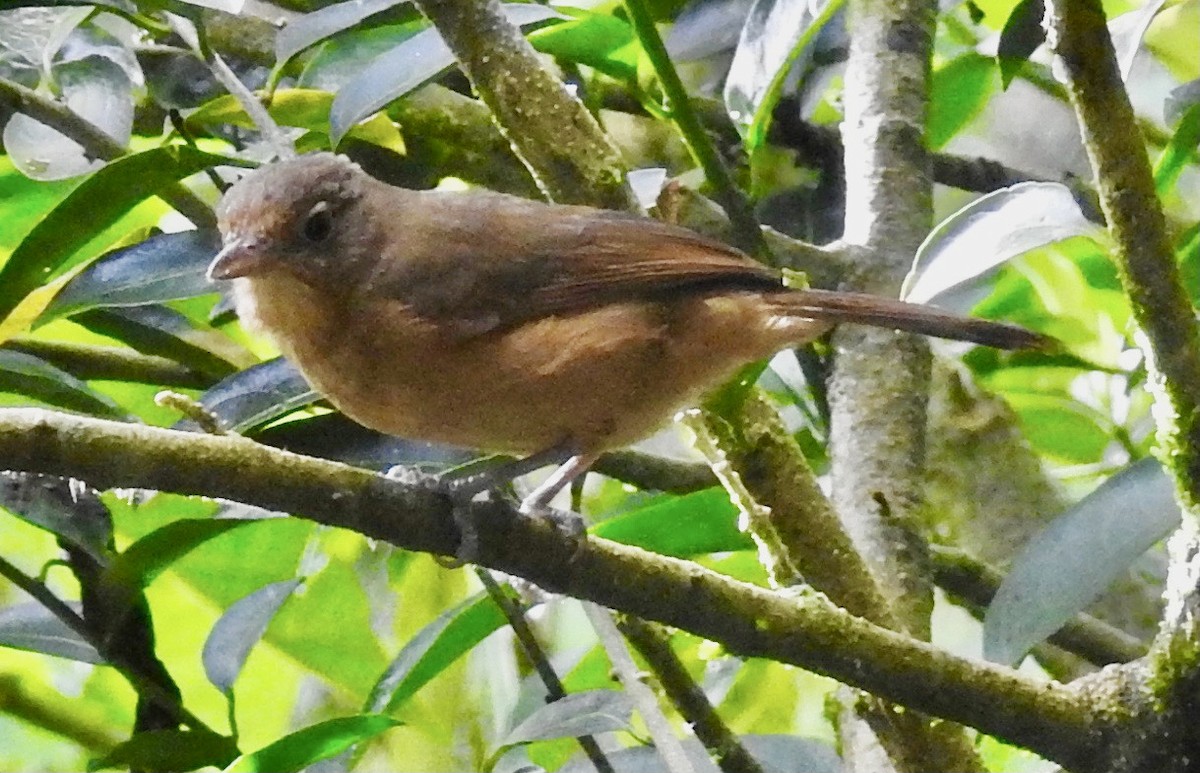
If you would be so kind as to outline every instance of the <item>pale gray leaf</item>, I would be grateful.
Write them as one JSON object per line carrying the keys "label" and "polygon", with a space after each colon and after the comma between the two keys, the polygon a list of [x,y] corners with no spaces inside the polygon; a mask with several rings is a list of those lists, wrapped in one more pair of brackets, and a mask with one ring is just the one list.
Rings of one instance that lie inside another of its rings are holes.
{"label": "pale gray leaf", "polygon": [[986,613],[984,624],[984,658],[1011,666],[1020,660],[1030,648],[1058,630],[1061,626],[1093,601],[1143,553],[1178,527],[1181,516],[1171,482],[1156,459],[1145,458],[1119,472],[1050,523],[1018,555]]}
{"label": "pale gray leaf", "polygon": [[743,128],[751,124],[776,75],[784,68],[803,70],[812,53],[812,46],[807,46],[801,51],[795,51],[829,0],[755,0],[745,20],[725,83],[724,98],[727,112],[738,126]]}
{"label": "pale gray leaf", "polygon": [[350,0],[327,6],[307,14],[289,23],[276,35],[275,44],[276,66],[280,66],[299,53],[321,41],[355,25],[376,14],[410,0]]}
{"label": "pale gray leaf", "polygon": [[628,729],[633,709],[632,701],[624,692],[609,690],[594,690],[570,694],[539,709],[524,720],[507,735],[501,745],[505,746],[566,737],[576,737]]}
{"label": "pale gray leaf", "polygon": [[737,44],[747,17],[754,0],[699,0],[689,4],[678,16],[665,41],[669,56],[676,61],[689,61],[698,60],[734,48]]}
{"label": "pale gray leaf", "polygon": [[1114,18],[1109,24],[1112,41],[1118,59],[1122,80],[1127,81],[1147,30],[1154,18],[1166,4],[1166,0],[1151,0],[1138,9]]}
{"label": "pale gray leaf", "polygon": [[[132,84],[124,68],[104,56],[93,55],[74,61],[55,65],[54,72],[66,107],[98,127],[120,144],[125,146],[131,137],[133,114]],[[16,114],[10,119],[3,132],[4,146],[15,166],[29,178],[41,181],[64,179],[85,174],[103,165],[102,161],[89,157],[78,143],[55,130],[23,114]]]}
{"label": "pale gray leaf", "polygon": [[[45,654],[92,664],[105,664],[105,660],[94,647],[43,606],[34,601],[0,609],[0,646]],[[78,613],[81,606],[76,602],[67,602]]]}
{"label": "pale gray leaf", "polygon": [[1076,236],[1085,236],[1101,242],[1105,240],[1103,229],[1085,218],[1068,187],[1057,183],[1025,182],[980,197],[946,219],[933,230],[920,247],[901,293],[907,301],[929,304],[960,312],[968,311],[987,295],[995,275],[1009,261],[1033,249]]}
{"label": "pale gray leaf", "polygon": [[642,209],[649,209],[655,206],[666,180],[666,169],[661,167],[653,167],[632,170],[628,174],[627,179]]}
{"label": "pale gray leaf", "polygon": [[298,578],[269,584],[240,599],[230,606],[213,627],[205,642],[202,653],[202,660],[206,675],[210,682],[224,693],[229,694],[252,648],[260,641],[270,622],[284,603],[303,581]]}

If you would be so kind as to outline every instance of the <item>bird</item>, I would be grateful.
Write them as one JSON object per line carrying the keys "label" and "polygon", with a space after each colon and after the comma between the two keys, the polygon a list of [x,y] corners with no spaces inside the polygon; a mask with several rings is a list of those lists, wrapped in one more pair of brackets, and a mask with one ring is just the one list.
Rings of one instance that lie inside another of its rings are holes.
{"label": "bird", "polygon": [[840,322],[864,324],[1006,348],[1044,348],[1048,339],[1022,328],[868,294],[790,288],[780,274],[723,243],[650,217],[574,205],[549,204],[491,191],[409,190],[376,180],[345,156],[324,152],[268,164],[246,174],[226,191],[216,210],[223,244],[207,270],[211,281],[231,281],[237,313],[247,328],[268,335],[315,389],[348,417],[366,427],[395,436],[523,457],[524,471],[558,462],[557,470],[521,502],[523,512],[543,511],[557,492],[589,468],[601,453],[640,441],[750,363],[819,338]]}

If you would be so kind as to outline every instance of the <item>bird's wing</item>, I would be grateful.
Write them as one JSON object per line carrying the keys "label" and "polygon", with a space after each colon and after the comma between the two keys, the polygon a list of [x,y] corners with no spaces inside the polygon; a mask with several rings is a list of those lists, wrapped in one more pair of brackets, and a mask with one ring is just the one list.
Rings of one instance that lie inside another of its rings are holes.
{"label": "bird's wing", "polygon": [[370,293],[404,302],[415,314],[454,328],[462,335],[480,334],[548,316],[567,314],[622,300],[663,298],[682,291],[753,289],[783,289],[779,275],[730,247],[679,227],[640,217],[582,207],[551,207],[499,194],[440,195],[429,207],[437,216],[421,220],[420,232],[407,235],[425,245],[420,260],[410,260],[402,249],[382,262],[367,286]]}

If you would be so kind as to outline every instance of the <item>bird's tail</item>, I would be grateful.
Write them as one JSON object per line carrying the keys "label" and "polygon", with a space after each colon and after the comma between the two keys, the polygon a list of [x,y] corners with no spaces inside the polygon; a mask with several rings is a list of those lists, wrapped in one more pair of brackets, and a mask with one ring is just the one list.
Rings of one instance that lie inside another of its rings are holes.
{"label": "bird's tail", "polygon": [[816,290],[796,290],[775,296],[780,314],[838,323],[847,322],[894,329],[940,338],[966,341],[1001,349],[1034,349],[1049,350],[1057,347],[1057,340],[1015,325],[965,316],[940,310],[930,306],[911,303],[876,295]]}

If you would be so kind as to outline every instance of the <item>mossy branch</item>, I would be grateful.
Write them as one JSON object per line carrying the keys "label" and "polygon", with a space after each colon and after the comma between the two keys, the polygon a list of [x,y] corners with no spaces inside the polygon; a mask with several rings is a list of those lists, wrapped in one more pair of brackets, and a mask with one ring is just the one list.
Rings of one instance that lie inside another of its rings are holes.
{"label": "mossy branch", "polygon": [[[782,594],[731,579],[697,565],[593,537],[580,547],[548,522],[522,517],[506,504],[483,502],[470,506],[479,534],[480,564],[528,579],[545,588],[670,625],[719,642],[734,654],[768,658],[804,667],[914,708],[970,725],[1070,766],[1086,769],[1097,751],[1088,733],[1094,720],[1087,701],[1061,684],[1035,680],[1005,668],[959,657],[850,615],[816,591]],[[350,530],[412,550],[453,556],[459,541],[449,501],[443,495],[341,464],[276,450],[236,436],[210,436],[75,416],[41,409],[0,409],[0,456],[10,468],[80,478],[99,488],[142,488],[236,500]]]}

